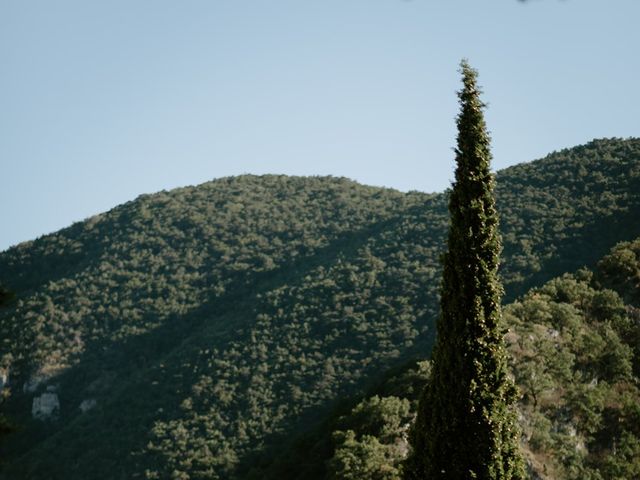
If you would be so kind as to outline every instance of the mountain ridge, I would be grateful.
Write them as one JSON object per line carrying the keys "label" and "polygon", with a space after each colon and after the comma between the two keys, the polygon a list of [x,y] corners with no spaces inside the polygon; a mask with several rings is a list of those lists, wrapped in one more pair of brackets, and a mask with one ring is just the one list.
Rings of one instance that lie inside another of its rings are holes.
{"label": "mountain ridge", "polygon": [[[14,394],[8,410],[28,426],[8,449],[15,478],[104,478],[102,471],[160,479],[174,471],[192,478],[227,478],[262,449],[274,448],[268,439],[307,429],[338,399],[366,387],[380,369],[397,365],[417,350],[426,350],[432,338],[439,283],[439,260],[448,221],[445,194],[403,193],[376,187],[366,187],[341,178],[250,176],[226,179],[141,197],[64,230],[0,253],[0,281],[17,291],[19,300],[0,317],[0,367],[10,367]],[[557,275],[593,263],[617,242],[640,236],[640,227],[630,220],[640,215],[640,141],[612,139],[557,152],[537,161],[498,172],[498,205],[503,218],[504,258],[503,276],[509,299]],[[61,402],[59,423],[30,421],[30,400],[55,383]],[[90,398],[98,404],[91,412],[78,413],[77,406]],[[22,385],[43,376],[33,392],[21,392]],[[79,437],[101,454],[80,450]],[[74,459],[71,467],[56,461],[60,458]]]}

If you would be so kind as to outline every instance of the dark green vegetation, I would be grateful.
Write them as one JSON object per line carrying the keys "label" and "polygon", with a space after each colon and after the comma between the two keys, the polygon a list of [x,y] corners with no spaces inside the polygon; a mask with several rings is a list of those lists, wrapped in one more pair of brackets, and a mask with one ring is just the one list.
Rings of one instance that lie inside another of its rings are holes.
{"label": "dark green vegetation", "polygon": [[[6,372],[0,372],[0,385],[1,383],[0,392],[0,438],[14,431],[14,429],[10,421],[5,416],[2,409],[2,405],[9,394],[9,389],[5,388],[6,378]],[[4,308],[8,304],[12,297],[12,295],[0,284],[0,308]],[[0,462],[2,462],[2,458],[0,458]]]}
{"label": "dark green vegetation", "polygon": [[[519,419],[530,478],[574,480],[640,479],[640,304],[638,300],[640,272],[640,238],[632,243],[621,243],[599,263],[594,273],[585,269],[553,279],[541,287],[534,289],[504,309],[511,368],[520,389]],[[430,380],[429,362],[411,364],[391,375],[367,395],[353,402],[356,407],[337,414],[307,443],[323,447],[314,461],[326,465],[329,478],[399,480],[401,464],[408,447],[407,431],[418,410],[417,393]],[[625,303],[626,294],[632,290],[636,296]],[[324,478],[309,474],[306,478]]]}
{"label": "dark green vegetation", "polygon": [[[567,274],[550,282],[509,306],[505,313],[507,323],[514,328],[509,337],[511,354],[515,359],[514,374],[524,396],[521,405],[525,437],[528,442],[530,463],[545,478],[598,480],[603,479],[631,479],[640,477],[640,371],[638,367],[640,359],[640,304],[626,304],[618,294],[638,286],[621,269],[615,276],[616,283],[597,280],[615,256],[615,252],[600,263],[594,277],[589,270],[581,270],[572,275]],[[640,255],[628,267],[640,269]],[[640,240],[633,244],[636,251],[640,248]],[[618,293],[602,286],[617,288]]]}
{"label": "dark green vegetation", "polygon": [[460,111],[457,121],[458,128],[455,181],[449,200],[450,224],[446,251],[443,257],[443,276],[437,329],[438,333],[432,356],[432,374],[420,403],[418,413],[411,437],[412,452],[405,465],[405,478],[417,480],[428,479],[460,479],[507,480],[524,478],[524,466],[519,450],[519,441],[514,407],[517,392],[508,376],[506,351],[503,338],[501,312],[502,287],[497,276],[501,246],[494,192],[495,184],[490,167],[491,156],[489,139],[483,113],[485,104],[481,101],[476,72],[463,60],[461,67],[463,87],[459,93]]}
{"label": "dark green vegetation", "polygon": [[[0,254],[0,281],[16,293],[16,299],[0,315],[0,368],[9,368],[12,395],[5,406],[21,430],[3,443],[0,457],[11,460],[4,473],[10,479],[191,478],[265,477],[265,472],[287,472],[278,478],[294,478],[298,473],[323,475],[325,467],[308,448],[306,461],[277,459],[291,439],[304,446],[306,435],[320,424],[337,400],[358,393],[379,381],[381,372],[427,350],[433,337],[441,272],[439,263],[448,224],[446,195],[405,194],[385,189],[365,187],[343,179],[242,176],[143,197],[100,215]],[[502,277],[509,300],[560,274],[595,264],[616,242],[640,236],[640,140],[602,140],[553,154],[538,162],[509,168],[498,175],[497,197],[504,247]],[[31,401],[51,386],[58,389],[60,412],[48,421],[31,420]],[[392,409],[403,419],[404,405],[370,404],[362,409]]]}

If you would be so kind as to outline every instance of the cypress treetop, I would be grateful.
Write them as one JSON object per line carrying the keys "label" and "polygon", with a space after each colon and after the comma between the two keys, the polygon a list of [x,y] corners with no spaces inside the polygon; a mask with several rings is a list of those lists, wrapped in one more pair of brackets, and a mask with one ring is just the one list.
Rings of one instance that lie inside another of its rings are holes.
{"label": "cypress treetop", "polygon": [[501,247],[494,193],[494,177],[490,170],[490,141],[483,115],[485,104],[481,101],[476,72],[465,60],[461,62],[463,88],[458,94],[461,108],[457,120],[458,128],[455,181],[449,198],[450,226],[447,249],[443,259],[443,278],[441,288],[441,313],[437,323],[437,338],[432,357],[433,363],[432,377],[423,395],[411,439],[413,450],[406,464],[406,477],[410,479],[453,479],[512,480],[524,478],[523,464],[518,447],[519,440],[513,405],[516,399],[516,390],[507,374],[507,361],[501,325],[501,302],[502,288],[497,275]]}

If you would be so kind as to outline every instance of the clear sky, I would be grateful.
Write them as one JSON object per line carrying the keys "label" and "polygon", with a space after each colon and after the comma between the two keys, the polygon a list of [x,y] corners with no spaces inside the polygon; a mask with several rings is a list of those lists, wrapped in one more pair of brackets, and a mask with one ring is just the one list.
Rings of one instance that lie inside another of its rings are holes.
{"label": "clear sky", "polygon": [[146,193],[204,182],[218,177],[246,173],[274,173],[347,176],[363,183],[407,190],[442,191],[452,178],[459,61],[464,56],[478,69],[489,107],[486,118],[493,136],[494,167],[498,169],[596,138],[639,136],[640,0],[411,0],[0,0],[0,201],[3,208],[0,249],[58,229]]}

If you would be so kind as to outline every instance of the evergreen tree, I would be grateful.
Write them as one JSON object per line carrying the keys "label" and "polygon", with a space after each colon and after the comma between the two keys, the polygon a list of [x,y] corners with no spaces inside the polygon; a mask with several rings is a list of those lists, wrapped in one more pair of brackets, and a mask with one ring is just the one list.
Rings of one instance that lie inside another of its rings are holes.
{"label": "evergreen tree", "polygon": [[476,72],[464,60],[461,64],[463,87],[459,94],[461,109],[457,121],[458,129],[455,182],[449,199],[450,227],[441,288],[441,312],[437,325],[438,337],[434,348],[432,377],[421,399],[418,415],[411,439],[413,451],[406,463],[406,477],[413,480],[434,479],[469,479],[496,480],[524,478],[524,470],[518,447],[518,436],[513,405],[516,398],[516,390],[507,374],[507,361],[501,326],[501,302],[502,288],[497,276],[501,246],[494,195],[494,178],[490,170],[490,141],[483,116],[485,104],[481,101]]}

